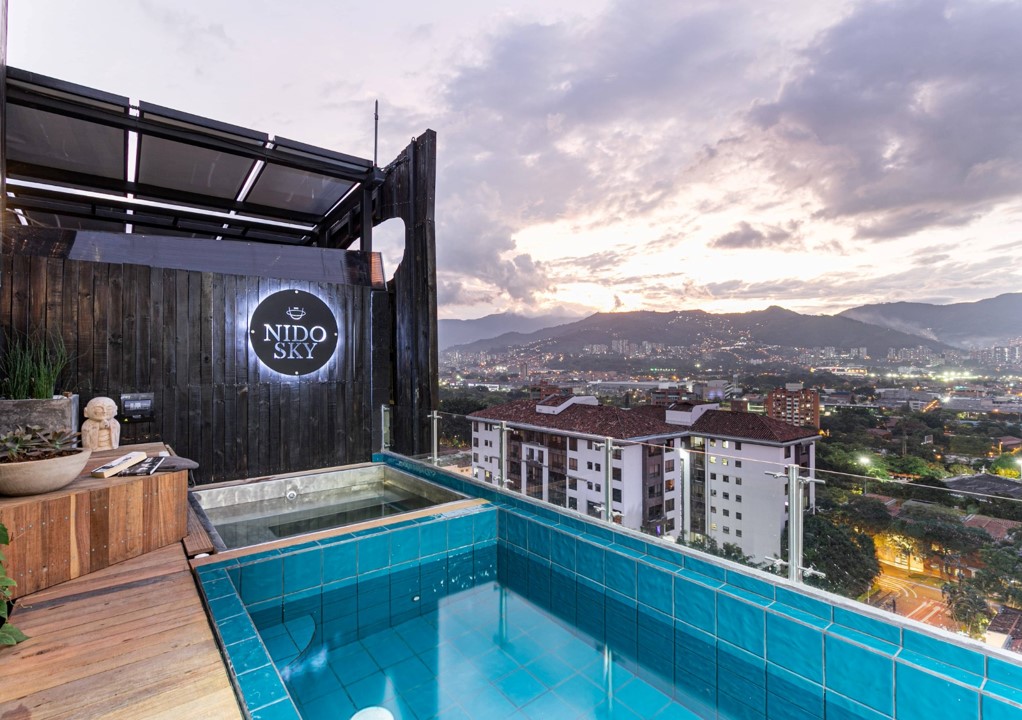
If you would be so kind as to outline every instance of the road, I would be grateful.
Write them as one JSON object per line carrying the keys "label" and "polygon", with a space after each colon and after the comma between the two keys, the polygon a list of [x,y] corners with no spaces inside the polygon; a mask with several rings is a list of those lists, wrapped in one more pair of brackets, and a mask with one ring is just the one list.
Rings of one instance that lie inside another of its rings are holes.
{"label": "road", "polygon": [[880,562],[882,574],[875,583],[879,590],[895,600],[895,610],[897,614],[931,625],[954,631],[958,631],[958,624],[949,615],[940,590],[930,585],[912,578],[903,568]]}

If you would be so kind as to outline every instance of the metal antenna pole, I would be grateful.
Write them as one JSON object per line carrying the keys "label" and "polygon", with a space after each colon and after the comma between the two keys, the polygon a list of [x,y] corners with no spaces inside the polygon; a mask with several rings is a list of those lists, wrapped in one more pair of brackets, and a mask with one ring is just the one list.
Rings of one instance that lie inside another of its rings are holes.
{"label": "metal antenna pole", "polygon": [[432,423],[432,462],[435,467],[439,465],[438,447],[439,445],[439,411],[433,410],[430,416]]}
{"label": "metal antenna pole", "polygon": [[375,102],[374,113],[374,140],[373,163],[374,167],[378,167],[378,139],[379,117],[379,102],[377,98]]}
{"label": "metal antenna pole", "polygon": [[787,466],[788,494],[788,576],[791,581],[797,583],[802,581],[803,539],[803,489],[798,465],[792,464]]}

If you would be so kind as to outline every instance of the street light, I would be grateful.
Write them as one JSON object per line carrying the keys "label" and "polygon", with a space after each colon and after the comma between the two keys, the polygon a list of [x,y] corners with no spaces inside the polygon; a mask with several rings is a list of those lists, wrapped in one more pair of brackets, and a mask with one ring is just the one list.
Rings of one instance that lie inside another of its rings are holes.
{"label": "street light", "polygon": [[868,494],[868,474],[872,461],[870,457],[865,455],[859,455],[858,460],[865,468],[864,472],[863,491],[863,495]]}

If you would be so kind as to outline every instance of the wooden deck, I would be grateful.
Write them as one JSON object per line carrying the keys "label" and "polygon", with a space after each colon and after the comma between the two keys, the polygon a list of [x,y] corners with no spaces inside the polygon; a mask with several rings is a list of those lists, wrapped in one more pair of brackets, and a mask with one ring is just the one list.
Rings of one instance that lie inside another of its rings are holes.
{"label": "wooden deck", "polygon": [[13,648],[0,649],[0,661],[5,669],[0,688],[0,720],[88,719],[175,720],[192,717],[241,720],[242,716],[180,543],[175,544],[28,596],[18,602],[11,619],[31,639]]}

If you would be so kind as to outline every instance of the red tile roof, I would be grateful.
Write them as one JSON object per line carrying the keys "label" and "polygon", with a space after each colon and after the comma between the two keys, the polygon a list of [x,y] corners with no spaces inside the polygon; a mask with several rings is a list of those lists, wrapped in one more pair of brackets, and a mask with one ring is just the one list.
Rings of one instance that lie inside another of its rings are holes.
{"label": "red tile roof", "polygon": [[810,428],[799,427],[782,421],[751,413],[714,410],[707,410],[691,426],[692,434],[764,441],[774,443],[785,443],[818,436],[817,430]]}
{"label": "red tile roof", "polygon": [[686,427],[665,423],[665,409],[661,407],[641,406],[631,409],[624,409],[611,406],[576,404],[571,405],[556,415],[537,412],[535,400],[521,400],[491,407],[468,414],[471,418],[497,422],[502,421],[596,436],[626,439],[683,433]]}
{"label": "red tile roof", "polygon": [[973,514],[967,517],[963,524],[970,527],[975,527],[983,529],[996,541],[1003,540],[1010,534],[1019,527],[1022,526],[1022,522]]}

